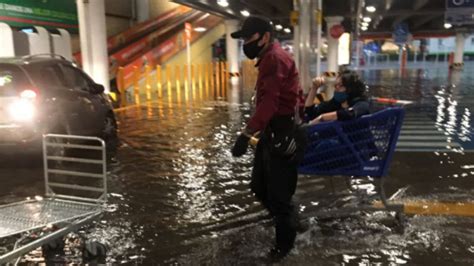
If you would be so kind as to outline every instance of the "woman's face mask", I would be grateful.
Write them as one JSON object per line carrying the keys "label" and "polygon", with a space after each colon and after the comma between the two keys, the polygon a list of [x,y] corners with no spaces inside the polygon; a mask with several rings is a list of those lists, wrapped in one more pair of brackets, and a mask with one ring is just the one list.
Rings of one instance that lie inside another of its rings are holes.
{"label": "woman's face mask", "polygon": [[262,46],[260,46],[258,45],[259,41],[263,38],[263,35],[262,35],[257,39],[255,40],[250,42],[243,45],[243,50],[245,55],[250,59],[255,59],[259,54],[265,45],[264,43]]}
{"label": "woman's face mask", "polygon": [[341,103],[347,100],[348,96],[348,94],[346,92],[336,91],[335,90],[333,98],[338,102]]}

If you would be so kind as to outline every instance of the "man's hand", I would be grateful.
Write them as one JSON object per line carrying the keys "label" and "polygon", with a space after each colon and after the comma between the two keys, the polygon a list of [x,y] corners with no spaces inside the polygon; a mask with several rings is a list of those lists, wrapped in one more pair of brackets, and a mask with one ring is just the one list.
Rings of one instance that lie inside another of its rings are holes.
{"label": "man's hand", "polygon": [[323,77],[317,77],[312,80],[312,87],[313,89],[317,89],[323,85],[324,85],[325,81]]}
{"label": "man's hand", "polygon": [[239,157],[246,153],[248,146],[250,138],[250,137],[242,133],[241,133],[238,137],[231,151],[232,152],[232,156],[237,157]]}

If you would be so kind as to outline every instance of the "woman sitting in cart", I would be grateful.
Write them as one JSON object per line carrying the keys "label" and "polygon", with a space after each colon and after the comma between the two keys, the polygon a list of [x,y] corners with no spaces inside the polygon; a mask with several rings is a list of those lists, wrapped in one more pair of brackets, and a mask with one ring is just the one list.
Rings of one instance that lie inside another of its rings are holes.
{"label": "woman sitting in cart", "polygon": [[358,75],[355,71],[345,70],[336,78],[335,90],[333,98],[331,100],[322,102],[316,105],[314,101],[318,88],[324,85],[325,82],[323,77],[316,77],[313,81],[313,85],[308,94],[305,103],[305,121],[310,125],[314,125],[322,122],[339,120],[340,121],[344,121],[353,119],[369,113],[369,105],[368,100],[365,94],[366,86],[360,79]]}

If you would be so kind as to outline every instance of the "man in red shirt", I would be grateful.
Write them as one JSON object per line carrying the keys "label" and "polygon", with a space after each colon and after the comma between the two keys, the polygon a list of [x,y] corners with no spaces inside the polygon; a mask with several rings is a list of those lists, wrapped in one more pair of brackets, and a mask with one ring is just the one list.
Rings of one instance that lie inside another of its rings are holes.
{"label": "man in red shirt", "polygon": [[245,20],[240,31],[232,33],[232,38],[240,38],[244,40],[243,50],[246,56],[251,59],[258,58],[257,66],[259,71],[256,86],[256,110],[237,139],[232,150],[232,155],[237,157],[242,155],[247,151],[249,138],[256,132],[261,132],[261,137],[256,149],[252,174],[251,189],[274,218],[275,223],[276,243],[270,254],[273,258],[280,259],[287,255],[293,247],[296,234],[297,216],[291,200],[296,188],[297,180],[297,167],[304,151],[304,134],[297,134],[296,115],[299,95],[302,95],[296,66],[292,57],[277,44],[273,42],[273,27],[268,19],[258,16],[251,16]]}

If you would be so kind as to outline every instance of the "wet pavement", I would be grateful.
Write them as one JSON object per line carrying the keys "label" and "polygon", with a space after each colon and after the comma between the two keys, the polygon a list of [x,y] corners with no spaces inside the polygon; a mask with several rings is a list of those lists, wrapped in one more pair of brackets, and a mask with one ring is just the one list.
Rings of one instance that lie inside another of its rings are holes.
{"label": "wet pavement", "polygon": [[[155,265],[159,264],[194,265],[258,265],[267,263],[266,254],[273,244],[273,228],[267,214],[250,193],[248,188],[252,156],[250,152],[241,158],[232,158],[229,151],[237,132],[247,120],[251,112],[249,101],[252,91],[196,89],[176,95],[118,112],[121,143],[115,162],[109,164],[109,210],[91,227],[85,228],[86,237],[106,243],[110,249],[107,260],[112,263]],[[405,74],[395,70],[369,70],[362,74],[371,88],[370,95],[415,101],[413,105],[407,107],[406,118],[398,146],[386,182],[387,195],[397,193],[395,200],[461,203],[472,203],[474,188],[473,126],[474,88],[473,66],[467,64],[461,75],[450,74],[444,69],[408,70]],[[407,215],[403,231],[397,226],[391,216],[383,213],[353,215],[342,218],[321,220],[309,219],[309,229],[297,236],[296,249],[280,264],[287,265],[470,265],[474,264],[474,217],[445,215]],[[366,180],[320,177],[300,177],[295,199],[302,214],[310,216],[310,210],[358,204],[373,194],[375,188]],[[28,196],[42,194],[43,186],[41,163],[33,163],[36,159],[3,158],[0,173],[0,202],[5,203],[23,199]],[[64,257],[65,261],[80,262],[80,256],[73,252]],[[347,192],[347,181],[352,192],[349,196],[333,195],[332,192]],[[38,260],[38,254],[26,258],[30,261]],[[474,209],[467,212],[474,216]]]}

